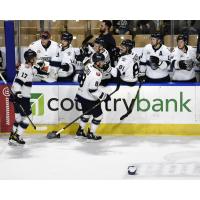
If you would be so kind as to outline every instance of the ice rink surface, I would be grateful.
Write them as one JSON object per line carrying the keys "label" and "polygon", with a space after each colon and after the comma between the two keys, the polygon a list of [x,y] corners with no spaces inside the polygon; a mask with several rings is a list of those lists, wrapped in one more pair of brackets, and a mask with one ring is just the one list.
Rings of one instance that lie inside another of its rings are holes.
{"label": "ice rink surface", "polygon": [[[142,179],[146,178],[151,179],[166,178],[200,179],[200,137],[170,136],[142,136],[120,137],[112,136],[103,136],[103,141],[90,143],[83,140],[75,140],[73,136],[64,136],[59,139],[50,140],[46,139],[45,135],[25,135],[26,146],[14,146],[8,145],[8,136],[2,134],[0,137],[0,180],[5,179],[64,179],[68,180],[75,179],[131,179]],[[137,166],[137,175],[128,175],[127,169],[131,165]]]}

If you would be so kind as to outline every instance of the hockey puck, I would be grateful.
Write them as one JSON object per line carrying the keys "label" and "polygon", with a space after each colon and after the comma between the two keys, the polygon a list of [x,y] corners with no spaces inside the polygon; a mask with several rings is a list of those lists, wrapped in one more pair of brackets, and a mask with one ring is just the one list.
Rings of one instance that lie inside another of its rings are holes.
{"label": "hockey puck", "polygon": [[129,166],[128,169],[128,174],[131,175],[135,175],[135,174],[137,170],[138,169],[134,166]]}

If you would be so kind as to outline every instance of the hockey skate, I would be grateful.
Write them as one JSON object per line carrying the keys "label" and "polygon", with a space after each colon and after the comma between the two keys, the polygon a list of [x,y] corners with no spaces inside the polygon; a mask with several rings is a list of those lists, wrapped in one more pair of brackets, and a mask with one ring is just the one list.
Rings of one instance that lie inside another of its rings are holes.
{"label": "hockey skate", "polygon": [[83,129],[81,127],[80,125],[76,133],[75,139],[84,139],[82,138],[86,139],[87,138],[86,134],[85,134]]}
{"label": "hockey skate", "polygon": [[16,133],[11,132],[9,138],[9,144],[16,144],[14,145],[19,144],[25,144],[25,141],[19,136],[21,135],[19,135],[15,132]]}
{"label": "hockey skate", "polygon": [[88,129],[87,138],[88,141],[98,141],[102,139],[102,137],[100,136],[95,135],[89,130],[91,129]]}

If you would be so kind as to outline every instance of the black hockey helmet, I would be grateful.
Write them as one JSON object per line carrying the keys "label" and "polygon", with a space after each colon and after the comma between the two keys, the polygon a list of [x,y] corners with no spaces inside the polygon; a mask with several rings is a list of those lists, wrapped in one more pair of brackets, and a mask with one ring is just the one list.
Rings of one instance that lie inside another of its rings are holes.
{"label": "black hockey helmet", "polygon": [[36,52],[30,49],[27,49],[29,50],[25,51],[24,56],[24,60],[25,58],[26,62],[31,62],[29,61],[33,58],[38,56],[37,55]]}
{"label": "black hockey helmet", "polygon": [[101,53],[94,53],[92,57],[92,61],[95,63],[101,61],[105,61],[105,56]]}
{"label": "black hockey helmet", "polygon": [[184,40],[182,41],[187,42],[187,36],[183,34],[181,34],[177,36],[177,42],[180,40]]}
{"label": "black hockey helmet", "polygon": [[162,40],[162,34],[158,32],[156,32],[150,35],[152,36],[150,37]]}
{"label": "black hockey helmet", "polygon": [[105,40],[101,37],[99,37],[95,39],[94,43],[100,44],[100,45],[104,47],[105,43]]}
{"label": "black hockey helmet", "polygon": [[122,41],[121,44],[121,45],[126,47],[130,50],[135,47],[135,42],[129,39],[126,39]]}
{"label": "black hockey helmet", "polygon": [[61,40],[72,41],[73,39],[73,35],[71,33],[67,32],[63,33],[62,32],[61,39]]}

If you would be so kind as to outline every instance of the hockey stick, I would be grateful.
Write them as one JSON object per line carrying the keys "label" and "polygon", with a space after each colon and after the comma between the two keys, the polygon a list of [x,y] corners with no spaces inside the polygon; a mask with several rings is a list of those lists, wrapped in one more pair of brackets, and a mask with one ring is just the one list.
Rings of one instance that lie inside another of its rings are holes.
{"label": "hockey stick", "polygon": [[126,113],[120,117],[120,121],[121,120],[125,119],[128,115],[130,115],[134,107],[135,103],[140,91],[141,86],[142,86],[141,82],[139,82],[139,86],[135,97],[132,101],[127,111],[127,113]]}
{"label": "hockey stick", "polygon": [[92,35],[87,36],[85,39],[84,39],[82,43],[82,47],[85,47],[88,43],[94,36]]}
{"label": "hockey stick", "polygon": [[[102,103],[104,100],[99,101],[95,106],[94,106],[85,112],[81,115],[76,118],[71,122],[58,131],[56,132],[57,131],[53,131],[47,134],[47,137],[48,139],[59,138],[58,136],[59,136],[61,132],[65,130],[65,129],[69,127],[75,122],[85,115],[86,115]],[[111,96],[116,92],[119,90],[120,86],[120,82],[118,82],[117,85],[116,89],[111,93],[109,95]]]}
{"label": "hockey stick", "polygon": [[[21,105],[21,104],[16,104],[15,100],[13,103],[16,105],[18,105],[21,110],[23,113],[28,119],[31,124],[36,131],[37,128],[36,127],[30,118],[26,113],[24,109]],[[0,76],[4,83],[8,88],[10,92],[10,93],[14,98],[14,94],[8,85],[7,81],[5,80],[1,73],[0,72]]]}

